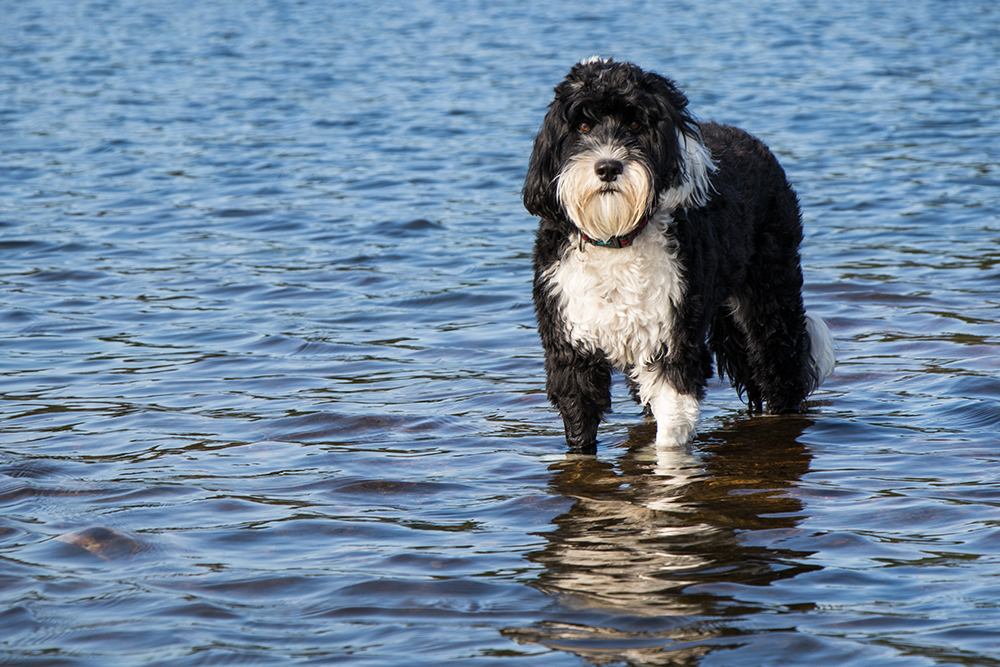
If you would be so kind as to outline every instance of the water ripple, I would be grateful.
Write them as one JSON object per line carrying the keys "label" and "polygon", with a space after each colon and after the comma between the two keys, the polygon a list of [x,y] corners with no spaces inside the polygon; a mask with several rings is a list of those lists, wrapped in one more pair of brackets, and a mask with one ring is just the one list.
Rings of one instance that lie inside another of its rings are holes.
{"label": "water ripple", "polygon": [[[66,3],[38,0],[8,6],[0,33],[0,323],[0,407],[0,662],[22,665],[465,664],[906,665],[998,663],[998,565],[998,267],[1000,82],[993,58],[1000,14],[990,3],[846,3],[806,8],[789,2],[649,5],[624,12],[612,3],[358,4],[250,0],[245,3]],[[730,388],[710,383],[700,432],[690,452],[655,452],[653,433],[619,382],[597,457],[566,457],[561,424],[544,397],[544,371],[530,302],[532,221],[519,202],[526,161],[553,87],[572,62],[595,53],[628,58],[678,79],[696,115],[746,127],[771,144],[798,189],[807,228],[803,256],[808,307],[828,321],[836,338],[840,366],[801,416],[750,419]]]}

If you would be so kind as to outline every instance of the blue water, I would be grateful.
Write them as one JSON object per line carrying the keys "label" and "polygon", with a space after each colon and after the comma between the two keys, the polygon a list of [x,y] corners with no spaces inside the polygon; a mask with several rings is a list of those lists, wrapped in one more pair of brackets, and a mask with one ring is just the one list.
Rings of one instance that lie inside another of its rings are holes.
{"label": "blue water", "polygon": [[[634,3],[505,2],[155,2],[0,2],[0,665],[746,665],[1000,665],[1000,66],[1000,6],[991,1]],[[749,418],[733,390],[714,382],[691,454],[655,455],[652,430],[619,385],[597,457],[566,457],[560,420],[544,400],[541,355],[530,302],[530,254],[534,225],[518,198],[531,145],[554,86],[575,61],[597,53],[630,60],[678,80],[697,116],[743,126],[770,143],[799,191],[807,227],[803,256],[809,309],[827,320],[838,342],[839,366],[802,417]]]}

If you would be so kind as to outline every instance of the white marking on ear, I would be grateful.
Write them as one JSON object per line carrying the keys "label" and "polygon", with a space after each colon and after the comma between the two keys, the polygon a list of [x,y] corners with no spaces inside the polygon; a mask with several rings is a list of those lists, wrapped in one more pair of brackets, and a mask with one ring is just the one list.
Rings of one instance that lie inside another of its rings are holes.
{"label": "white marking on ear", "polygon": [[682,159],[682,184],[661,192],[661,206],[670,209],[705,206],[709,198],[711,186],[710,173],[716,171],[717,167],[711,156],[710,152],[698,135],[688,135],[678,130],[677,137]]}

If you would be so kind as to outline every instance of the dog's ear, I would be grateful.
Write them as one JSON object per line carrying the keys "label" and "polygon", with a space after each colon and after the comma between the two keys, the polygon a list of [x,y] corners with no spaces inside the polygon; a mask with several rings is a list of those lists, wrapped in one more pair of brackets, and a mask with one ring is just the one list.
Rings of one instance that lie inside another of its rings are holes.
{"label": "dog's ear", "polygon": [[[704,197],[703,191],[707,184],[705,169],[709,166],[710,158],[702,145],[697,123],[688,110],[688,99],[673,81],[657,74],[648,72],[643,74],[642,86],[650,95],[649,103],[656,109],[658,120],[656,127],[657,138],[656,147],[660,152],[654,163],[660,166],[657,185],[658,191],[666,189],[677,189],[676,196],[681,197],[673,206],[689,205]],[[690,163],[692,157],[701,158],[696,164]],[[691,195],[697,195],[694,199],[688,200]]]}
{"label": "dog's ear", "polygon": [[654,74],[653,76],[657,79],[657,86],[661,99],[666,100],[671,108],[678,114],[688,119],[690,118],[687,110],[688,104],[688,99],[684,93],[679,89],[674,81],[663,76]]}
{"label": "dog's ear", "polygon": [[541,129],[536,136],[522,193],[524,207],[533,215],[548,219],[558,219],[561,215],[561,210],[556,197],[556,180],[560,166],[559,161],[566,134],[565,121],[557,103],[553,102],[546,115]]}

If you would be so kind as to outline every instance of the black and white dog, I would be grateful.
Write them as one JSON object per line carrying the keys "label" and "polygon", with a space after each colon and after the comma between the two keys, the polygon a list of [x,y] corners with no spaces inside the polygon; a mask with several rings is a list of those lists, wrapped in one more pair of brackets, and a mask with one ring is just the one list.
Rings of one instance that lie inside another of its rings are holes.
{"label": "black and white dog", "polygon": [[687,109],[687,99],[672,81],[628,63],[594,57],[576,65],[558,86],[534,146],[522,195],[528,212],[541,218],[534,249],[534,300],[540,336],[544,347],[548,398],[561,414],[571,451],[596,452],[598,423],[610,408],[611,370],[625,370],[632,394],[657,421],[656,446],[685,444],[694,433],[714,352],[720,370],[748,400],[751,412],[794,413],[834,368],[832,336],[821,319],[806,315],[801,294],[802,280],[799,251],[803,228],[797,198],[776,158],[762,142],[736,127],[696,122]]}

